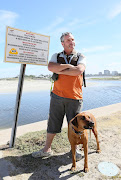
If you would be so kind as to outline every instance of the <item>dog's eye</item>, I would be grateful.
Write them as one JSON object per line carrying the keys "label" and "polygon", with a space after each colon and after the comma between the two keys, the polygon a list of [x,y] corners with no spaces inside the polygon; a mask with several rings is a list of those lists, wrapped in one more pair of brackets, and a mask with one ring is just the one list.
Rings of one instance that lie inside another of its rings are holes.
{"label": "dog's eye", "polygon": [[82,116],[82,120],[85,120],[85,116]]}

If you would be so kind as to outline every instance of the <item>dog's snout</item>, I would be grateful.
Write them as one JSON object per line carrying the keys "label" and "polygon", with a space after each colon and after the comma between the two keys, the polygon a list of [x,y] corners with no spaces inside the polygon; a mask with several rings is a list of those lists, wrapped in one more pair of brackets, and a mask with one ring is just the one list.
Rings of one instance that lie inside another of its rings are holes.
{"label": "dog's snout", "polygon": [[89,126],[92,127],[94,126],[94,122],[89,122]]}

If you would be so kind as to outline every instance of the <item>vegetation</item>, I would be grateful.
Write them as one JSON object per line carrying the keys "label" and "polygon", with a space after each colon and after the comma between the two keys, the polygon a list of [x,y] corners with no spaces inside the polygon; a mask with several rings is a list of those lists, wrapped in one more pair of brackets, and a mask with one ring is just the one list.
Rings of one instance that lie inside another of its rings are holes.
{"label": "vegetation", "polygon": [[[30,80],[50,80],[51,76],[52,75],[42,75],[42,74],[38,76],[32,75],[25,75],[24,78]],[[0,80],[8,80],[9,81],[19,79],[19,76],[15,76],[17,77],[7,78],[0,78]]]}
{"label": "vegetation", "polygon": [[[44,129],[43,131],[31,132],[24,135],[16,139],[16,142],[14,147],[12,151],[13,154],[16,155],[14,154],[21,155],[19,154],[23,155],[30,154],[35,151],[37,151],[44,147],[46,138],[46,132]],[[65,129],[67,128],[63,129],[61,133],[57,134],[54,139],[52,144],[52,148],[54,152],[55,153],[59,153],[68,151],[70,148],[70,146],[67,135],[67,129]]]}
{"label": "vegetation", "polygon": [[99,78],[101,77],[97,78],[99,77],[89,78],[92,80],[121,80],[121,76],[113,76],[109,77],[105,77]]}
{"label": "vegetation", "polygon": [[[51,76],[53,76],[51,74],[47,75],[40,74],[39,76],[31,75],[25,75],[24,78],[30,80],[51,80]],[[97,76],[99,77],[92,76],[94,77],[90,77],[90,80],[121,80],[121,76],[111,76],[109,77],[110,76],[105,77],[107,76],[103,77]],[[17,77],[7,78],[0,78],[0,80],[10,80],[8,81],[12,80],[15,80],[19,78],[19,76],[15,76]],[[88,77],[87,75],[86,77]]]}

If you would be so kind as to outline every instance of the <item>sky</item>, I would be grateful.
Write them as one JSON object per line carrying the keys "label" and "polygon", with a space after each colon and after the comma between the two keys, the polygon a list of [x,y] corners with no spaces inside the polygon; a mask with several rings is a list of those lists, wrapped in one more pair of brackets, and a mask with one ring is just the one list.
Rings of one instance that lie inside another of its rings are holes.
{"label": "sky", "polygon": [[[57,53],[63,50],[62,46],[60,42],[60,37],[63,32],[71,32],[75,38],[76,44],[75,49],[86,57],[87,65],[86,70],[86,74],[97,74],[100,72],[104,73],[104,70],[117,71],[121,74],[121,0],[82,0],[62,0],[60,1],[54,0],[48,1],[50,0],[31,0],[11,1],[5,0],[0,2],[0,78],[13,77],[20,75],[20,70],[21,64],[4,62],[5,46],[6,26],[29,31],[45,35],[50,36],[49,59],[50,59],[53,53]],[[25,74],[38,76],[41,74],[51,74],[51,72],[47,70],[47,66],[35,65],[27,65]]]}

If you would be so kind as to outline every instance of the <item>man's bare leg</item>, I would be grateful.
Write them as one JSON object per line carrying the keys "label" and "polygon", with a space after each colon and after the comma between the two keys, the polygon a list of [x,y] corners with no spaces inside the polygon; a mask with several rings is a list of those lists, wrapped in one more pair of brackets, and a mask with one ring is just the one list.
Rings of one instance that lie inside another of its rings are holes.
{"label": "man's bare leg", "polygon": [[46,141],[45,146],[43,149],[43,152],[51,152],[51,145],[55,135],[57,134],[55,134],[47,133]]}

